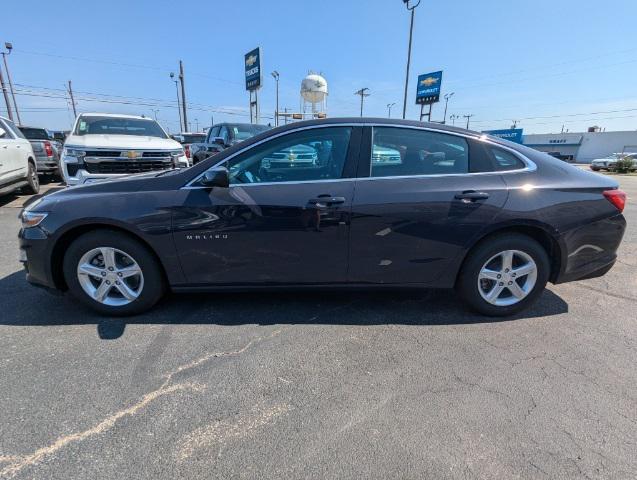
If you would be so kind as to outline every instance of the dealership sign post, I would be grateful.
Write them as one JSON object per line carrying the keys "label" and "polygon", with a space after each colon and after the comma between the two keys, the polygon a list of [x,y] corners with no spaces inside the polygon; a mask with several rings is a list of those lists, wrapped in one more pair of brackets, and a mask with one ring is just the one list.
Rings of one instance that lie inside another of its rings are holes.
{"label": "dealership sign post", "polygon": [[438,71],[426,74],[419,75],[417,85],[416,104],[421,105],[420,122],[425,115],[424,112],[424,105],[429,105],[429,111],[427,115],[429,121],[431,121],[432,104],[439,102],[442,80],[443,71]]}
{"label": "dealership sign post", "polygon": [[523,129],[504,129],[500,130],[491,130],[483,131],[482,133],[488,134],[496,137],[516,143],[521,144],[523,143]]}
{"label": "dealership sign post", "polygon": [[245,72],[246,90],[248,90],[250,95],[250,115],[251,123],[259,123],[258,91],[261,87],[263,78],[262,76],[261,59],[261,48],[258,47],[244,55],[245,67]]}

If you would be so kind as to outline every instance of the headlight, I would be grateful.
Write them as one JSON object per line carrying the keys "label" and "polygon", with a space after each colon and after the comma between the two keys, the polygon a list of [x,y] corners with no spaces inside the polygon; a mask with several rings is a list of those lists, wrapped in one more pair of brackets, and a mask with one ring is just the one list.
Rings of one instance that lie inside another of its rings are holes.
{"label": "headlight", "polygon": [[178,149],[180,150],[175,150],[170,152],[170,155],[173,157],[180,157],[185,155],[185,153],[183,149]]}
{"label": "headlight", "polygon": [[64,147],[62,154],[63,161],[67,163],[78,163],[82,162],[86,152],[82,150],[72,148],[68,148]]}
{"label": "headlight", "polygon": [[45,212],[33,212],[26,210],[21,213],[22,228],[31,228],[36,226],[40,224],[49,214]]}

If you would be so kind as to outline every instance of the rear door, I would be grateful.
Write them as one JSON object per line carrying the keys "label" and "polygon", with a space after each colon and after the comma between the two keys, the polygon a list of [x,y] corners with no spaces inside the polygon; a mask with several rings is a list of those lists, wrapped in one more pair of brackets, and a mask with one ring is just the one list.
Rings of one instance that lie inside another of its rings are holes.
{"label": "rear door", "polygon": [[0,179],[3,183],[12,182],[20,178],[25,176],[25,169],[27,162],[23,158],[27,149],[24,143],[28,144],[28,141],[24,140],[18,136],[18,130],[12,122],[8,120],[0,120],[0,126],[5,130],[5,134],[0,140],[0,159],[2,175]]}
{"label": "rear door", "polygon": [[350,269],[349,279],[353,282],[378,283],[415,283],[434,284],[453,265],[454,261],[464,250],[491,222],[505,203],[507,196],[506,185],[498,173],[472,173],[472,163],[484,158],[478,142],[458,135],[405,127],[380,126],[366,129],[366,135],[369,141],[363,140],[362,145],[371,145],[371,151],[361,154],[360,169],[352,209]]}
{"label": "rear door", "polygon": [[226,162],[231,174],[231,188],[188,188],[182,205],[176,206],[173,221],[175,242],[185,275],[190,283],[204,285],[318,284],[346,282],[348,259],[348,237],[355,170],[362,128],[348,126],[327,126],[307,128],[284,134],[251,147]]}

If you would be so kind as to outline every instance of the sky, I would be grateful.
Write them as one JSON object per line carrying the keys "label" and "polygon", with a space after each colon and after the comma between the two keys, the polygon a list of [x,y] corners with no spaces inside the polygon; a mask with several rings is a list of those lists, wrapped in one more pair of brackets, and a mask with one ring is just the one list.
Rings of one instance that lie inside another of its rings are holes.
{"label": "sky", "polygon": [[[269,72],[280,72],[280,109],[299,110],[301,81],[309,71],[320,72],[328,80],[328,116],[359,116],[361,99],[353,93],[366,86],[371,95],[365,99],[364,116],[387,117],[389,104],[393,102],[392,117],[401,117],[410,15],[401,0],[219,0],[174,2],[159,0],[88,2],[26,0],[2,9],[0,46],[9,41],[15,46],[8,60],[23,124],[53,129],[70,129],[73,118],[65,88],[68,80],[72,80],[79,112],[117,112],[154,116],[173,133],[179,130],[175,85],[168,74],[178,71],[178,60],[184,61],[188,118],[194,130],[209,126],[212,121],[249,121],[249,99],[244,80],[244,54],[260,45],[263,53],[264,86],[259,92],[263,123],[272,123],[275,106],[275,83]],[[464,115],[471,115],[470,128],[478,130],[509,128],[514,122],[527,133],[575,132],[597,125],[608,130],[637,130],[637,43],[635,34],[636,0],[607,0],[602,3],[585,0],[422,0],[415,13],[412,61],[407,103],[407,118],[418,119],[419,107],[415,105],[416,75],[443,69],[442,93],[454,93],[449,101],[447,117],[458,116],[455,125],[467,126]],[[433,107],[432,120],[443,120],[443,99]],[[7,113],[0,96],[0,116]]]}

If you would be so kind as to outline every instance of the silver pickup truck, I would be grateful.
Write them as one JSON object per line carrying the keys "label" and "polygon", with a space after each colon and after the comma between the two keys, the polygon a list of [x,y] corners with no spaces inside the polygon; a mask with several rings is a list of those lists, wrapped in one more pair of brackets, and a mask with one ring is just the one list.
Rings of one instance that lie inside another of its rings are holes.
{"label": "silver pickup truck", "polygon": [[58,142],[50,137],[49,133],[46,129],[33,127],[20,126],[19,129],[32,145],[33,151],[36,157],[37,171],[40,176],[45,175],[51,175],[59,177],[61,173],[59,168],[60,156],[62,145]]}

